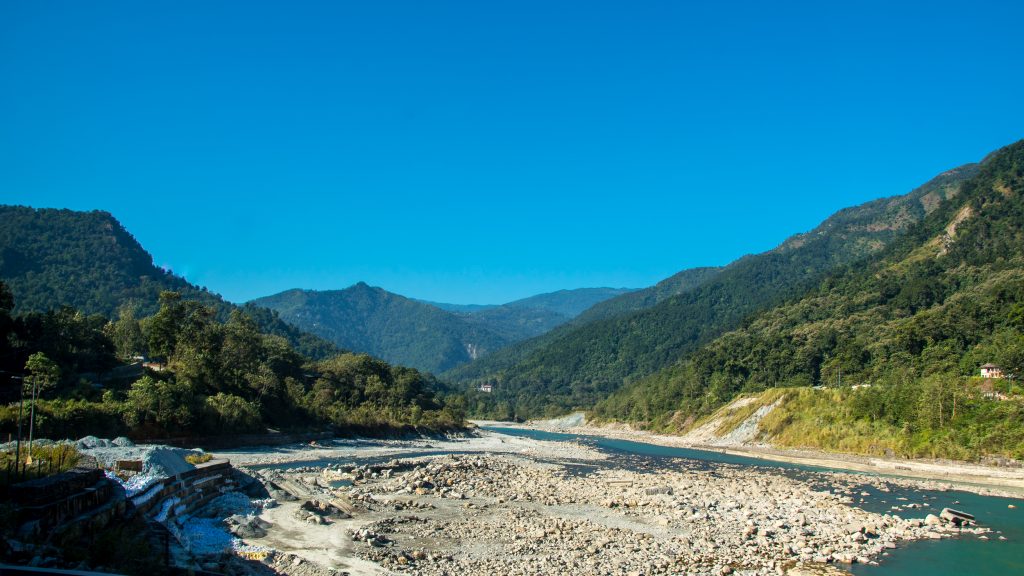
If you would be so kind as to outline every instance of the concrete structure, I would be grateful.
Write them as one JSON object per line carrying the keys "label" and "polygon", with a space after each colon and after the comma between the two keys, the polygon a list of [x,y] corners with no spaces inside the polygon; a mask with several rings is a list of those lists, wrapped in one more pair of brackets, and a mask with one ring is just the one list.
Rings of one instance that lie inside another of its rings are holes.
{"label": "concrete structure", "polygon": [[121,486],[107,478],[102,469],[75,469],[70,471],[17,484],[10,487],[10,499],[14,506],[14,520],[20,538],[45,539],[57,545],[77,537],[86,531],[101,529],[126,512],[125,492]]}
{"label": "concrete structure", "polygon": [[983,378],[991,378],[1000,379],[1004,378],[1004,374],[1001,368],[996,365],[988,362],[980,367],[980,376]]}

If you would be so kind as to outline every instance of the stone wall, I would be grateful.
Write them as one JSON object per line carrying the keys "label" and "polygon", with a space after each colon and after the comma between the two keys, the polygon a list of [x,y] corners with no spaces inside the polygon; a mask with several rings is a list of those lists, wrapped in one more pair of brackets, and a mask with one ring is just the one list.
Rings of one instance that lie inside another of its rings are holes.
{"label": "stone wall", "polygon": [[58,544],[81,533],[83,523],[92,529],[102,529],[112,520],[123,515],[126,509],[125,492],[119,484],[107,478],[102,469],[75,469],[70,471],[14,485],[10,489],[11,500],[15,507],[15,516],[20,538],[47,539]]}
{"label": "stone wall", "polygon": [[162,522],[168,517],[189,514],[223,493],[234,489],[238,485],[234,479],[234,470],[229,461],[224,458],[197,465],[194,469],[166,478],[151,486],[141,493],[132,497],[135,510],[151,518],[163,514]]}

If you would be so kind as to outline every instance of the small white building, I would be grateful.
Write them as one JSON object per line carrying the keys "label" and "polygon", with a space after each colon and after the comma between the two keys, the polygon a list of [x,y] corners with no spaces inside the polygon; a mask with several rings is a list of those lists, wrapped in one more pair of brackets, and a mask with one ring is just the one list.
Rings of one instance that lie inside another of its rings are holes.
{"label": "small white building", "polygon": [[1004,378],[1004,374],[1001,368],[991,363],[987,363],[980,367],[980,377],[985,378],[1000,379]]}
{"label": "small white building", "polygon": [[487,383],[479,385],[478,390],[485,393],[491,393],[493,390],[493,385],[489,383]]}

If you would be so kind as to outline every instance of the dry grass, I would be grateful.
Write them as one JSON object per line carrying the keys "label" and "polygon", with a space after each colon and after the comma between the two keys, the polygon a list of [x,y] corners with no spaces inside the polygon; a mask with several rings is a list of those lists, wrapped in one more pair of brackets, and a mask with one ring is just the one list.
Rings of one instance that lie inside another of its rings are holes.
{"label": "dry grass", "polygon": [[205,452],[199,453],[193,453],[186,456],[185,460],[191,464],[196,465],[208,462],[213,459],[213,455]]}

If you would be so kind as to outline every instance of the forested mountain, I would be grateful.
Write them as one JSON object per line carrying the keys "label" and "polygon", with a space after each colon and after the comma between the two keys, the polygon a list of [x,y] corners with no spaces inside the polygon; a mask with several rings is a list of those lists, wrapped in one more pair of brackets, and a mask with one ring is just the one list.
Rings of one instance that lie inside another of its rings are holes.
{"label": "forested mountain", "polygon": [[946,172],[906,195],[880,199],[837,212],[812,231],[792,237],[772,251],[741,258],[718,272],[708,271],[692,287],[645,310],[609,317],[559,330],[496,356],[449,372],[446,376],[472,384],[485,381],[496,383],[495,394],[477,397],[470,410],[487,411],[496,416],[528,416],[590,406],[627,384],[670,365],[725,332],[738,326],[749,316],[804,293],[830,271],[876,254],[959,191],[963,181],[977,173],[977,165],[969,165]]}
{"label": "forested mountain", "polygon": [[[234,306],[216,295],[154,265],[152,257],[110,213],[99,211],[83,212],[58,209],[37,209],[20,206],[0,206],[0,277],[9,287],[14,296],[15,306],[13,313],[38,312],[69,306],[86,314],[99,314],[110,319],[127,312],[137,317],[149,316],[158,309],[159,296],[162,291],[176,291],[187,299],[199,301],[215,307],[220,318],[225,320]],[[247,308],[247,312],[256,320],[262,331],[284,337],[305,355],[320,358],[339,352],[333,344],[289,326],[270,311]]]}
{"label": "forested mountain", "polygon": [[361,283],[345,289],[332,291],[292,290],[255,300],[249,304],[275,310],[287,321],[325,338],[346,349],[369,353],[391,362],[432,372],[440,372],[496,351],[514,342],[544,333],[566,322],[593,304],[622,293],[627,290],[606,288],[567,290],[535,296],[502,305],[455,305],[415,300]]}
{"label": "forested mountain", "polygon": [[[800,444],[843,450],[840,440],[855,445],[892,446],[905,454],[971,457],[986,453],[1024,456],[1024,410],[1020,401],[994,402],[979,392],[978,366],[992,361],[1014,379],[1024,373],[1024,144],[1023,140],[991,154],[959,187],[960,193],[932,207],[927,216],[881,250],[853,265],[843,266],[818,280],[808,292],[758,315],[667,368],[631,384],[599,404],[594,412],[602,418],[633,421],[664,430],[678,430],[742,392],[754,392],[780,386],[844,386],[842,410],[807,394],[796,397],[785,421],[768,424],[776,433],[799,434]],[[997,382],[995,392],[1015,389],[1019,380]],[[869,385],[849,392],[849,385]]]}

